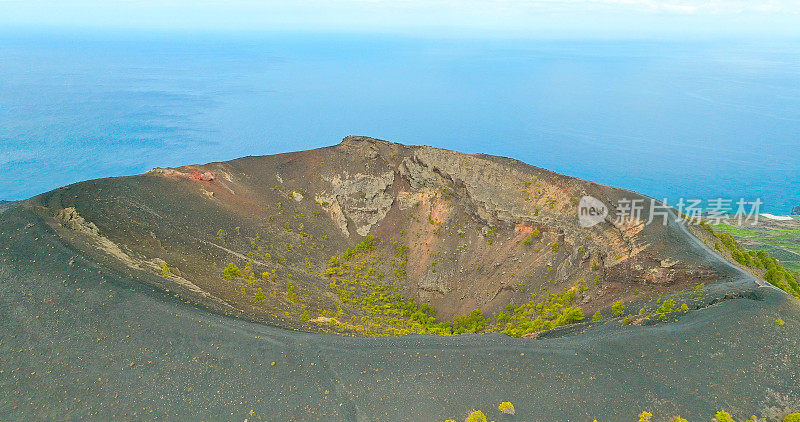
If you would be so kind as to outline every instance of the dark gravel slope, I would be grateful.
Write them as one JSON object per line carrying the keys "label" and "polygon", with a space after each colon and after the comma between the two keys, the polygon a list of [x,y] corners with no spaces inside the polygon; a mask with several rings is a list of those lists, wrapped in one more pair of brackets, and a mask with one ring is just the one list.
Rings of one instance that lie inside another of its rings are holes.
{"label": "dark gravel slope", "polygon": [[[775,415],[800,402],[800,303],[784,295],[746,283],[727,283],[707,290],[707,307],[684,314],[678,321],[645,326],[624,326],[615,321],[542,339],[514,339],[500,335],[442,337],[360,338],[295,332],[216,315],[87,260],[61,240],[34,214],[18,208],[0,217],[0,419],[115,419],[338,420],[441,421],[450,417],[460,421],[470,409],[484,409],[493,420],[632,421],[641,410],[650,410],[659,421],[678,414],[691,420],[707,420],[720,407],[743,419],[752,414]],[[496,404],[509,399],[516,406],[516,418],[500,416]]]}

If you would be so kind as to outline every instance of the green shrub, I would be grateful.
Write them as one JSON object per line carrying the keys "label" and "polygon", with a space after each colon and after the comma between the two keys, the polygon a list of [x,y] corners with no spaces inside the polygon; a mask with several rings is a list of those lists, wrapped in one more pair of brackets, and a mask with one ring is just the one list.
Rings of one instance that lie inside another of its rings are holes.
{"label": "green shrub", "polygon": [[502,413],[507,414],[514,415],[515,413],[515,409],[512,403],[507,401],[506,402],[502,402],[498,407],[498,408]]}
{"label": "green shrub", "polygon": [[224,268],[223,273],[223,278],[228,280],[232,279],[241,275],[240,269],[234,263],[230,263]]}
{"label": "green shrub", "polygon": [[625,314],[624,306],[622,302],[618,301],[613,304],[611,308],[613,316],[621,316]]}
{"label": "green shrub", "polygon": [[240,272],[240,277],[252,282],[255,281],[255,275],[252,269],[252,265],[248,262],[245,266]]}
{"label": "green shrub", "polygon": [[735,422],[731,415],[727,412],[723,410],[719,410],[721,411],[716,412],[715,417],[718,422]]}
{"label": "green shrub", "polygon": [[673,311],[676,304],[676,302],[672,299],[666,299],[656,310],[656,312],[662,314],[669,313]]}
{"label": "green shrub", "polygon": [[289,281],[287,284],[287,297],[290,301],[295,302],[299,302],[300,300],[296,292],[296,288],[293,282]]}
{"label": "green shrub", "polygon": [[718,238],[722,241],[723,245],[729,249],[730,250],[738,250],[738,246],[736,242],[733,238],[729,233],[724,232],[719,234],[718,233]]}
{"label": "green shrub", "polygon": [[552,251],[557,252],[559,251],[560,247],[560,246],[559,242],[555,241],[551,246]]}
{"label": "green shrub", "polygon": [[478,410],[471,412],[466,419],[465,422],[488,422],[487,418],[483,412],[479,410]]}
{"label": "green shrub", "polygon": [[595,322],[599,321],[602,317],[602,313],[600,311],[596,311],[593,315],[591,319],[591,322]]}
{"label": "green shrub", "polygon": [[479,309],[475,309],[469,314],[465,316],[461,316],[454,319],[451,324],[453,333],[455,334],[470,333],[475,333],[484,329],[487,325],[488,321]]}
{"label": "green shrub", "polygon": [[344,259],[348,260],[357,255],[363,253],[369,252],[374,249],[378,242],[373,235],[368,235],[360,242],[352,248],[347,250],[341,255]]}
{"label": "green shrub", "polygon": [[696,283],[694,286],[694,290],[691,294],[690,296],[698,299],[703,297],[705,292],[704,287],[704,283]]}
{"label": "green shrub", "polygon": [[265,294],[263,292],[261,288],[258,288],[257,292],[254,295],[254,300],[255,302],[259,302],[264,300],[267,298]]}
{"label": "green shrub", "polygon": [[275,273],[276,269],[271,270],[273,271],[266,271],[262,273],[261,278],[264,280],[269,280],[274,281],[276,278]]}
{"label": "green shrub", "polygon": [[524,239],[523,244],[528,245],[532,243],[534,238],[538,238],[541,234],[541,232],[537,229],[535,229]]}
{"label": "green shrub", "polygon": [[553,294],[538,303],[532,300],[525,304],[516,307],[512,304],[507,305],[508,314],[504,313],[499,314],[497,319],[500,324],[497,329],[512,337],[520,337],[527,334],[550,329],[563,325],[583,320],[584,316],[580,307],[573,307],[569,306],[572,302],[576,294],[574,288],[559,294]]}
{"label": "green shrub", "polygon": [[653,415],[653,414],[646,411],[643,411],[639,416],[639,422],[650,422]]}
{"label": "green shrub", "polygon": [[800,412],[796,412],[786,415],[782,422],[800,422]]}

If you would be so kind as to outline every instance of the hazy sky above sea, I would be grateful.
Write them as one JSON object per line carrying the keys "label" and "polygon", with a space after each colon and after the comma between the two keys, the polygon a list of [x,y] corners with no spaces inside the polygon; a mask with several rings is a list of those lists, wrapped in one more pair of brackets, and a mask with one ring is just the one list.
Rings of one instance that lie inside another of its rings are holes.
{"label": "hazy sky above sea", "polygon": [[350,133],[407,143],[512,157],[550,170],[663,198],[762,198],[767,212],[786,213],[798,204],[800,101],[800,0],[479,0],[375,0],[161,1],[0,0],[0,195],[0,199],[22,199],[75,181],[140,173],[152,168],[231,159],[246,155],[272,154],[331,145]]}
{"label": "hazy sky above sea", "polygon": [[258,1],[253,0],[211,1],[183,0],[99,1],[76,0],[0,0],[0,26],[11,27],[28,26],[105,28],[159,30],[264,31],[314,31],[369,32],[503,36],[551,36],[556,37],[682,35],[700,34],[721,35],[800,35],[800,0],[480,0],[280,0]]}

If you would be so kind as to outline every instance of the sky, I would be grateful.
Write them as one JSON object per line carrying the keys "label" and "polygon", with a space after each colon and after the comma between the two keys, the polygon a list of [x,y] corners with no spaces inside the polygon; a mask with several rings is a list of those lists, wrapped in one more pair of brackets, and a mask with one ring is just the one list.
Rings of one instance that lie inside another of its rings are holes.
{"label": "sky", "polygon": [[229,0],[129,0],[125,1],[49,0],[0,0],[0,27],[101,28],[172,31],[244,31],[361,32],[495,36],[531,36],[580,37],[589,35],[606,36],[631,36],[665,34],[692,36],[698,34],[785,35],[800,36],[800,0],[459,0]]}

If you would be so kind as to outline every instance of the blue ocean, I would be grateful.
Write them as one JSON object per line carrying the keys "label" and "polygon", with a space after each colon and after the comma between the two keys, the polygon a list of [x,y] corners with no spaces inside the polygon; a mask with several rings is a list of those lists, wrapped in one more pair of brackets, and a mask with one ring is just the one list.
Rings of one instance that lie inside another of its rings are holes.
{"label": "blue ocean", "polygon": [[182,34],[131,32],[6,32],[0,33],[0,200],[22,199],[80,180],[140,173],[157,166],[175,166],[320,147],[338,143],[345,135],[358,134],[405,143],[506,156],[554,171],[675,201],[679,198],[762,199],[762,211],[783,214],[800,204],[800,42],[771,40],[513,40],[283,33],[257,34]]}

